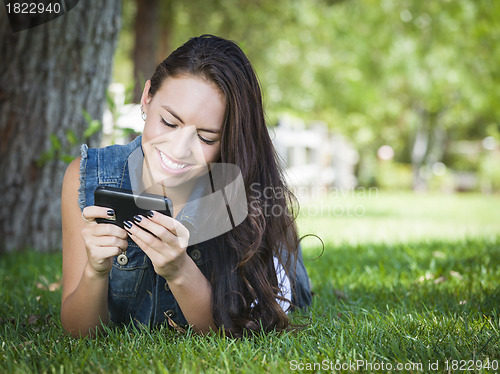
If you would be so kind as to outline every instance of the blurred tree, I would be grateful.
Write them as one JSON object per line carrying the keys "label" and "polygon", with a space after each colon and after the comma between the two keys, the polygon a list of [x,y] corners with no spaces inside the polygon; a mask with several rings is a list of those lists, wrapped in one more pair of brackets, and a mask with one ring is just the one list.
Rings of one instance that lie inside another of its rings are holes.
{"label": "blurred tree", "polygon": [[0,159],[0,195],[2,199],[0,206],[0,251],[19,249],[30,246],[42,251],[57,249],[61,244],[61,227],[60,200],[62,180],[68,159],[77,156],[78,144],[87,141],[91,147],[98,145],[98,136],[91,136],[84,114],[89,118],[101,118],[111,71],[111,65],[121,18],[121,1],[92,2],[83,0],[65,15],[35,28],[15,33],[11,32],[4,7],[0,7]]}
{"label": "blurred tree", "polygon": [[155,55],[156,39],[159,22],[158,11],[159,0],[136,0],[137,10],[134,25],[134,33],[135,41],[132,55],[134,71],[134,89],[133,102],[139,103],[145,81],[152,73],[156,62]]}
{"label": "blurred tree", "polygon": [[[499,24],[496,18],[491,16],[500,12],[499,2],[480,1],[442,2],[438,1],[420,2],[406,0],[398,2],[384,2],[383,17],[390,26],[391,34],[383,43],[387,56],[383,59],[382,72],[376,84],[383,97],[397,98],[399,109],[393,113],[385,128],[389,129],[399,122],[407,143],[406,147],[413,167],[415,189],[425,189],[432,165],[443,159],[449,139],[468,137],[479,138],[485,135],[486,124],[499,116],[500,110],[488,106],[493,98],[500,99],[497,90],[490,86],[492,82],[499,82],[498,75],[495,79],[496,64],[492,58],[498,49],[493,41],[498,37]],[[482,30],[480,35],[476,30]]]}
{"label": "blurred tree", "polygon": [[172,8],[172,4],[173,0],[135,0],[137,8],[134,25],[134,33],[135,41],[132,55],[133,59],[134,83],[134,92],[133,101],[139,104],[145,81],[151,77],[157,64],[163,60],[169,52],[170,47],[169,43],[171,30]]}
{"label": "blurred tree", "polygon": [[157,63],[162,61],[170,54],[171,50],[171,37],[173,24],[174,14],[173,0],[162,0],[159,9],[159,16],[160,20],[159,29],[158,40],[156,52],[156,59]]}
{"label": "blurred tree", "polygon": [[499,81],[496,66],[499,60],[498,49],[493,41],[498,39],[500,30],[497,16],[500,10],[498,2],[475,1],[418,3],[406,1],[393,8],[395,15],[399,15],[400,22],[394,21],[395,41],[390,58],[384,69],[385,82],[392,77],[393,83],[391,88],[386,82],[381,87],[391,96],[400,98],[401,108],[400,117],[403,131],[407,134],[406,138],[414,172],[414,188],[425,189],[432,165],[445,157],[447,145],[450,140],[469,138],[476,139],[486,136],[485,130],[488,124],[498,118],[499,110],[492,105],[492,100],[499,100],[498,90],[491,84],[498,85]]}
{"label": "blurred tree", "polygon": [[390,144],[396,152],[396,161],[413,164],[415,186],[425,188],[428,168],[435,162],[446,158],[447,145],[451,140],[467,138],[478,139],[487,136],[486,128],[499,128],[500,102],[500,50],[497,46],[500,35],[500,2],[487,0],[444,1],[440,0],[344,0],[233,0],[190,0],[172,3],[170,40],[172,46],[181,45],[191,36],[210,33],[236,40],[249,56],[261,80],[269,123],[274,125],[283,113],[290,113],[309,121],[320,120],[352,139],[361,152],[360,171],[362,181],[369,183],[373,178],[376,151],[381,145]]}

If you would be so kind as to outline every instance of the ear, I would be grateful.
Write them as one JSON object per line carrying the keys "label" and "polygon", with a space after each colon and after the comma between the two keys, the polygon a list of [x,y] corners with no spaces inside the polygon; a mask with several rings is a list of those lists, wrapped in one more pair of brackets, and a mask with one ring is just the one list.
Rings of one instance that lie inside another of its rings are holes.
{"label": "ear", "polygon": [[149,94],[149,92],[151,85],[151,81],[149,80],[147,80],[145,84],[141,99],[141,101],[140,102],[144,109],[145,112],[147,108],[151,100],[151,98]]}

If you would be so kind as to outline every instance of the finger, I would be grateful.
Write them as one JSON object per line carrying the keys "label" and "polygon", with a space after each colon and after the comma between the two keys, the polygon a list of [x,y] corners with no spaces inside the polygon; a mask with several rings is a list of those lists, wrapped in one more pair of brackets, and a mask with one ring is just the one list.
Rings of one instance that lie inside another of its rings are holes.
{"label": "finger", "polygon": [[134,217],[134,224],[142,228],[147,230],[157,237],[163,241],[168,243],[173,241],[177,242],[178,238],[173,225],[170,227],[166,227],[150,220],[143,216],[138,215]]}
{"label": "finger", "polygon": [[119,238],[115,236],[98,236],[88,235],[84,237],[85,243],[87,248],[91,250],[97,249],[99,252],[99,248],[108,247],[117,247],[123,249],[121,250],[126,250],[128,246],[128,243],[126,239]]}
{"label": "finger", "polygon": [[96,240],[96,241],[95,245],[101,247],[117,247],[123,250],[124,250],[128,247],[128,243],[127,240],[122,239],[115,236],[103,236]]}
{"label": "finger", "polygon": [[102,218],[111,219],[115,217],[115,213],[112,209],[104,207],[94,206],[88,206],[83,209],[82,214],[82,218],[87,221],[85,222],[91,221],[95,221],[96,218]]}
{"label": "finger", "polygon": [[92,235],[97,236],[114,236],[118,238],[125,239],[126,241],[127,237],[127,234],[125,230],[120,227],[116,225],[107,223],[97,225],[91,229]]}
{"label": "finger", "polygon": [[161,222],[167,224],[167,227],[141,216],[135,216],[134,219],[136,224],[143,228],[144,228],[151,232],[164,242],[171,246],[183,247],[187,247],[189,239],[189,233],[181,223],[169,217],[165,216],[162,217]]}
{"label": "finger", "polygon": [[188,229],[179,221],[169,216],[163,214],[156,211],[148,211],[147,217],[150,221],[155,223],[166,228],[175,235],[179,237],[188,237],[189,233]]}
{"label": "finger", "polygon": [[[142,228],[135,223],[137,222],[125,221],[124,226],[128,234],[132,234],[135,238],[133,240],[137,239],[141,241],[146,246],[151,249],[158,248],[165,244],[162,240],[151,233],[146,231]],[[144,249],[138,242],[136,242],[140,247]]]}
{"label": "finger", "polygon": [[[153,236],[152,235],[147,233],[143,230],[134,225],[136,229],[132,228],[127,230],[127,233],[130,238],[143,250],[153,263],[155,263],[158,255],[159,255],[159,252],[158,252],[152,248],[149,244],[142,240],[139,236],[135,234],[131,231],[129,230],[133,230],[136,232],[143,232],[147,234],[153,238]],[[155,240],[160,240],[156,238],[155,238]]]}
{"label": "finger", "polygon": [[82,229],[81,233],[84,238],[86,238],[86,242],[92,242],[97,241],[102,237],[110,236],[111,237],[115,237],[123,240],[127,240],[127,235],[125,230],[115,225],[111,224],[88,224]]}
{"label": "finger", "polygon": [[96,246],[92,252],[91,250],[91,255],[94,259],[95,260],[99,261],[99,259],[106,259],[117,256],[127,249],[125,248],[113,246],[107,246],[99,247],[101,246]]}

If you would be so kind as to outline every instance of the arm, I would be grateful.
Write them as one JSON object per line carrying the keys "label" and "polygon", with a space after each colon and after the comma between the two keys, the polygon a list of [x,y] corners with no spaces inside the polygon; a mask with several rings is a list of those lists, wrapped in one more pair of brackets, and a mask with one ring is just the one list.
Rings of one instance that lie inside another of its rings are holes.
{"label": "arm", "polygon": [[290,281],[282,265],[279,261],[277,257],[273,257],[275,271],[277,276],[278,284],[280,291],[280,296],[287,300],[282,300],[278,298],[276,300],[280,306],[284,311],[288,313],[288,311],[291,305],[292,295],[291,286]]}
{"label": "arm", "polygon": [[113,225],[99,225],[93,221],[98,217],[107,217],[107,209],[99,207],[87,207],[84,211],[85,217],[92,222],[86,223],[82,218],[82,214],[78,205],[79,171],[79,157],[69,165],[64,178],[62,193],[62,212],[63,256],[63,287],[61,307],[61,322],[65,330],[75,337],[94,335],[99,331],[101,323],[107,323],[108,319],[107,294],[108,290],[108,275],[112,264],[111,259],[127,247],[125,231]]}
{"label": "arm", "polygon": [[[209,282],[194,262],[187,254],[186,250],[189,238],[189,232],[181,223],[170,217],[155,212],[152,217],[141,217],[140,222],[130,223],[129,235],[143,250],[151,260],[157,273],[165,278],[186,319],[196,332],[202,333],[217,329],[211,311],[211,296],[212,290]],[[156,237],[141,229],[141,227],[146,229],[156,235]]]}
{"label": "arm", "polygon": [[213,320],[211,305],[211,297],[212,291],[211,286],[208,280],[203,274],[191,258],[186,254],[186,263],[177,277],[170,279],[166,279],[186,319],[196,332],[203,333],[212,330],[216,332],[217,328]]}

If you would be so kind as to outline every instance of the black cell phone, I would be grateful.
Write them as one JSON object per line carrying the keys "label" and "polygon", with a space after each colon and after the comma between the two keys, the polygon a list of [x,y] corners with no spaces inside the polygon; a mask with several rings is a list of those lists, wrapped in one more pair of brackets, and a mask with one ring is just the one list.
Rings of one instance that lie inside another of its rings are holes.
{"label": "black cell phone", "polygon": [[94,192],[94,205],[114,209],[116,220],[111,219],[97,218],[95,222],[102,223],[109,223],[117,225],[124,228],[123,222],[132,220],[135,215],[144,215],[150,210],[154,210],[166,215],[171,216],[170,208],[172,205],[171,201],[166,197],[147,193],[137,194],[130,190],[106,186],[98,186]]}

